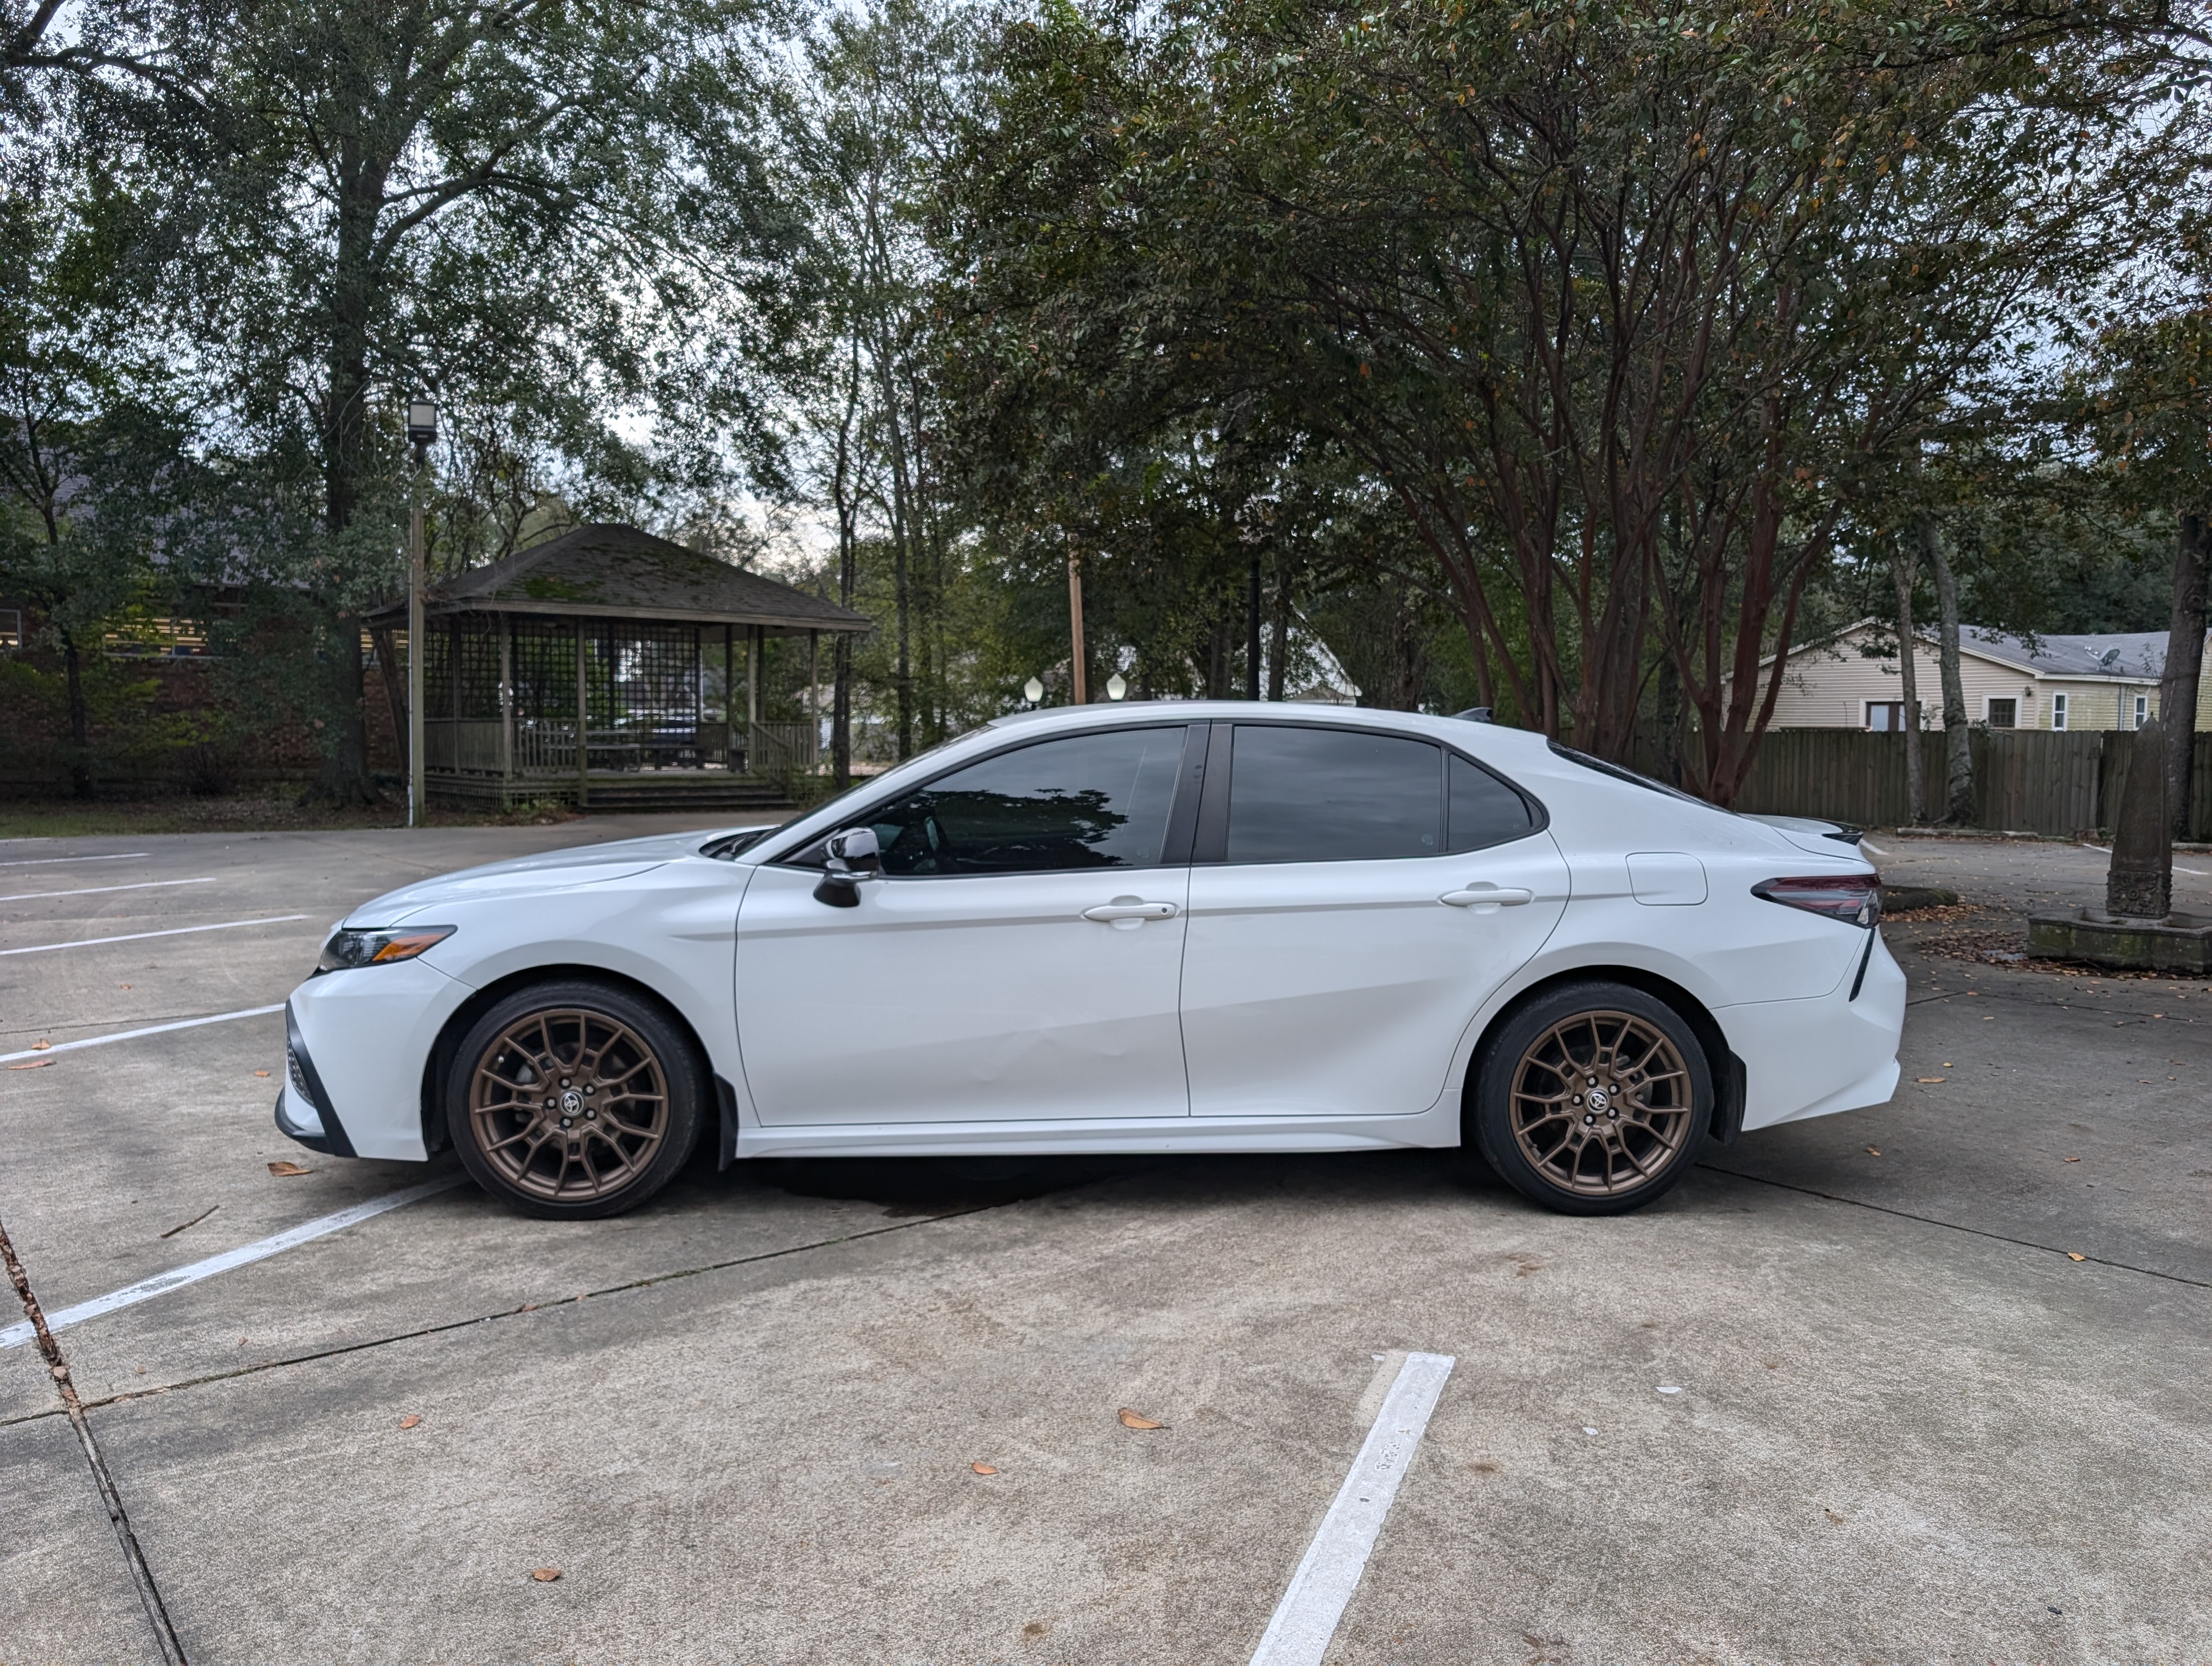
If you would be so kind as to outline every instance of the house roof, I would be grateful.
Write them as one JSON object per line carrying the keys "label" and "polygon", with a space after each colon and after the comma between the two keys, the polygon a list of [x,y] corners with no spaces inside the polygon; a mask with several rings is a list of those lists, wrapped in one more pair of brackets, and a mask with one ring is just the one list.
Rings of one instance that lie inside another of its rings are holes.
{"label": "house roof", "polygon": [[[1960,652],[2048,679],[2154,683],[2162,677],[2168,638],[2166,631],[2040,635],[2032,647],[2021,636],[1982,627],[1961,625]],[[1791,658],[1828,648],[1865,629],[1895,632],[1893,622],[1869,616],[1823,637],[1792,647]],[[1932,649],[1937,645],[1934,630],[1923,629],[1917,633],[1923,648]],[[1775,654],[1762,656],[1761,667],[1771,666]]]}
{"label": "house roof", "polygon": [[[496,612],[578,618],[627,618],[762,626],[772,635],[811,631],[863,633],[873,627],[868,617],[629,526],[596,523],[433,584],[426,596],[425,613]],[[375,609],[369,617],[380,624],[406,617],[404,599]]]}
{"label": "house roof", "polygon": [[2151,632],[2039,635],[2032,646],[2020,636],[1977,627],[1961,627],[1961,648],[2013,665],[2045,678],[2157,681],[2162,675],[2168,642],[2168,632]]}

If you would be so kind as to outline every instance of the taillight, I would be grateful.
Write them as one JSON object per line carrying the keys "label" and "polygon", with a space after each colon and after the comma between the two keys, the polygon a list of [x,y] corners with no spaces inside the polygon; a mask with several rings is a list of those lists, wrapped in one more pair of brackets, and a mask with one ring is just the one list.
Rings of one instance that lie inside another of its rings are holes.
{"label": "taillight", "polygon": [[1752,886],[1753,896],[1856,926],[1871,927],[1878,921],[1880,912],[1879,879],[1872,873],[1775,878]]}

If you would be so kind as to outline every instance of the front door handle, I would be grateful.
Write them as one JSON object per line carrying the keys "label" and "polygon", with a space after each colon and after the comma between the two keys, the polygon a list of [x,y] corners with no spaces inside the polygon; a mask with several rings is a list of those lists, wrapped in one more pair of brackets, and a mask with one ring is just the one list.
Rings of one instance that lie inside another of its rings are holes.
{"label": "front door handle", "polygon": [[1534,900],[1534,893],[1528,889],[1500,887],[1486,884],[1480,885],[1444,893],[1438,900],[1444,904],[1462,908],[1488,906],[1517,906],[1526,904]]}
{"label": "front door handle", "polygon": [[1118,901],[1092,907],[1083,911],[1083,917],[1091,921],[1104,922],[1134,921],[1170,919],[1178,913],[1177,906],[1170,902]]}

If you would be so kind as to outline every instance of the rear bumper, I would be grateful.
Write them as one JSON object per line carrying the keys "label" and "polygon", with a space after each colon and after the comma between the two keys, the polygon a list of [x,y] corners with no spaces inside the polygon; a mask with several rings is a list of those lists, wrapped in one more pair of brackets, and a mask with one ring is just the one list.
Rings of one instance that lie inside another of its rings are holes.
{"label": "rear bumper", "polygon": [[1747,1073],[1743,1128],[1748,1130],[1887,1102],[1900,1075],[1896,1056],[1903,1025],[1906,979],[1878,935],[1863,963],[1863,976],[1846,979],[1827,995],[1808,1000],[1747,1003],[1717,1009],[1713,1014]]}

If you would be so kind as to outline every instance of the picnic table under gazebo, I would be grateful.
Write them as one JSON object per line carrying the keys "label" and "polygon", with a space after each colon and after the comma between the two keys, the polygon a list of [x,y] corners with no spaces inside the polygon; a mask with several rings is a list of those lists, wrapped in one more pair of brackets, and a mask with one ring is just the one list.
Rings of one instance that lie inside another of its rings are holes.
{"label": "picnic table under gazebo", "polygon": [[[626,525],[593,524],[432,585],[425,599],[423,727],[425,788],[433,799],[507,804],[557,800],[594,809],[722,808],[781,801],[819,761],[818,672],[820,636],[872,629],[865,615]],[[807,638],[801,721],[763,721],[763,663],[769,638]],[[373,611],[367,623],[381,644],[406,627],[404,599]]]}

